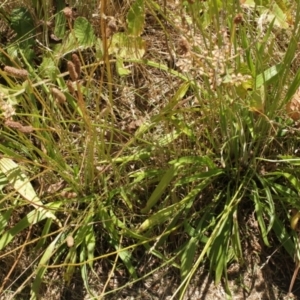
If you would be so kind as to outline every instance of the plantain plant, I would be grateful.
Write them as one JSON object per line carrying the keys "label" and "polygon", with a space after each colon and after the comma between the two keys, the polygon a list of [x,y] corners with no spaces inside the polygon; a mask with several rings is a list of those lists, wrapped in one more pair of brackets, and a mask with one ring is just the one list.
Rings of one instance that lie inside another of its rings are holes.
{"label": "plantain plant", "polygon": [[[292,103],[300,81],[295,59],[300,38],[298,26],[300,5],[275,1],[274,5],[252,1],[240,4],[235,1],[182,1],[178,10],[172,10],[167,2],[138,0],[130,2],[118,25],[115,17],[104,14],[108,1],[101,7],[94,1],[87,1],[101,20],[93,21],[90,16],[78,15],[70,7],[57,2],[27,1],[20,9],[1,4],[0,19],[15,33],[7,45],[1,44],[0,103],[2,124],[0,151],[0,258],[4,259],[14,252],[17,261],[7,269],[0,286],[0,292],[14,297],[29,288],[30,299],[39,299],[56,269],[63,285],[70,286],[79,272],[87,293],[94,299],[104,298],[139,281],[146,281],[153,272],[166,267],[176,269],[180,275],[180,281],[170,299],[183,299],[193,277],[202,265],[207,265],[217,285],[224,279],[227,296],[232,297],[226,269],[234,262],[245,266],[245,220],[254,214],[263,245],[271,248],[274,235],[290,257],[294,258],[299,242],[294,229],[298,219],[292,217],[292,229],[289,224],[289,209],[300,211],[298,202],[299,184],[297,148],[298,134]],[[146,39],[148,22],[156,22],[166,51],[156,53]],[[25,269],[26,279],[14,282],[11,274],[20,272],[18,265],[26,255],[32,263]],[[109,288],[111,278],[115,272],[125,273],[130,282],[114,289]],[[142,272],[139,263],[141,255],[158,262],[157,269]],[[105,282],[100,288],[91,283],[91,277],[101,281],[97,271],[100,265],[109,266]],[[279,30],[292,37],[284,53],[280,52]],[[143,81],[154,84],[156,92],[145,97]],[[172,44],[172,34],[179,31],[180,35]],[[79,8],[83,11],[85,3],[78,1]],[[179,18],[185,27],[183,31],[178,25]]]}

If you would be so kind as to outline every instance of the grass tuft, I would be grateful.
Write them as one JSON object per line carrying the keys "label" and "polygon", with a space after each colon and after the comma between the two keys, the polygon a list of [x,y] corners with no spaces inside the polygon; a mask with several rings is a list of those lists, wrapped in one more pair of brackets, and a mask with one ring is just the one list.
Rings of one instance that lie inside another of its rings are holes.
{"label": "grass tuft", "polygon": [[[0,34],[0,109],[2,122],[0,150],[0,262],[0,293],[9,299],[50,299],[50,290],[57,286],[57,299],[88,297],[92,299],[117,297],[132,287],[143,287],[137,292],[151,294],[145,286],[152,284],[155,277],[165,272],[157,298],[186,299],[200,272],[211,274],[216,285],[221,284],[228,299],[239,292],[251,297],[254,287],[241,283],[233,288],[229,270],[236,265],[241,271],[255,258],[261,269],[269,263],[268,251],[276,249],[295,269],[282,293],[292,293],[299,264],[299,163],[298,150],[299,96],[299,28],[300,4],[287,1],[177,1],[100,1],[77,1],[77,7],[67,6],[51,1],[23,1],[6,1],[0,5],[0,33],[11,33],[8,38]],[[164,281],[174,273],[174,283],[169,291],[170,281]],[[200,297],[205,297],[203,289],[199,288]]]}

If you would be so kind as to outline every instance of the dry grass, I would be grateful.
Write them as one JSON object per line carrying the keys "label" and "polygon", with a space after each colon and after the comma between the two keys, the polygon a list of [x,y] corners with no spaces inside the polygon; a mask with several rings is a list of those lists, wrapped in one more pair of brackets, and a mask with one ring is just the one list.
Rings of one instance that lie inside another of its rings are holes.
{"label": "dry grass", "polygon": [[[291,140],[283,141],[276,135],[274,144],[267,142],[273,139],[275,122],[262,103],[251,102],[257,95],[262,98],[274,92],[272,84],[254,94],[256,76],[265,70],[284,61],[293,27],[282,29],[277,26],[268,32],[270,22],[260,24],[255,18],[255,12],[248,6],[239,6],[230,32],[226,18],[209,20],[205,32],[197,29],[195,16],[199,13],[177,1],[156,1],[158,6],[147,4],[142,38],[146,45],[142,61],[130,58],[123,59],[123,69],[117,67],[118,51],[98,59],[96,46],[68,53],[55,61],[57,74],[44,78],[40,66],[46,56],[45,50],[37,50],[32,71],[26,71],[26,63],[20,58],[20,68],[8,66],[3,67],[5,77],[2,86],[19,87],[29,77],[30,93],[26,91],[19,96],[17,112],[10,106],[1,105],[5,136],[1,154],[11,157],[23,166],[35,190],[44,203],[62,203],[55,212],[63,227],[45,220],[29,226],[15,235],[13,241],[0,252],[0,279],[2,291],[1,299],[29,299],[29,294],[36,277],[37,267],[45,251],[61,234],[51,258],[44,263],[48,268],[43,277],[38,299],[93,299],[91,293],[100,298],[106,293],[105,299],[173,299],[181,280],[182,257],[178,254],[195,235],[199,220],[204,218],[205,232],[200,238],[194,261],[198,259],[208,241],[219,225],[228,202],[235,194],[218,198],[221,193],[233,185],[230,180],[248,176],[247,170],[254,168],[262,178],[275,166],[262,163],[257,169],[250,157],[257,149],[249,147],[249,153],[229,152],[227,147],[236,135],[232,128],[240,126],[236,119],[223,125],[218,110],[224,106],[242,119],[240,133],[249,125],[243,122],[243,112],[254,111],[253,124],[266,115],[271,128],[268,132],[265,143],[255,156],[273,159],[278,153],[291,154],[295,150]],[[282,246],[275,233],[268,233],[270,248],[265,245],[256,207],[250,200],[250,193],[242,196],[232,219],[238,219],[238,229],[241,239],[243,262],[227,254],[224,270],[228,277],[228,286],[234,299],[283,299],[287,294],[295,263]],[[196,168],[187,164],[166,184],[157,202],[148,211],[146,204],[169,172],[170,162],[195,155],[201,158],[208,156],[220,170],[232,170],[225,176],[211,182],[197,193],[189,211],[175,217],[171,214],[166,225],[162,222],[143,232],[141,226],[156,213],[178,203],[197,187],[199,178],[193,178],[197,170],[208,171],[214,168],[206,162]],[[84,16],[92,23],[97,37],[108,37],[106,42],[109,47],[114,35],[127,30],[126,17],[132,1],[106,1],[107,27],[100,22],[97,1],[79,2],[76,12],[68,9],[66,28],[73,34],[74,19]],[[210,249],[195,274],[183,299],[226,299],[226,277],[215,286],[213,276],[216,272],[210,264],[213,256]],[[8,185],[2,192],[5,201],[1,202],[1,218],[10,210],[0,234],[16,226],[31,210],[25,202],[15,200],[17,193]],[[290,203],[275,208],[276,214],[288,231],[287,217]],[[286,127],[289,121],[282,107],[277,111],[284,120],[282,127],[298,132],[294,124]],[[297,73],[299,59],[297,55],[292,61],[288,84]],[[9,14],[20,2],[6,2],[1,8]],[[300,297],[300,284],[297,279],[293,291],[294,295]],[[256,63],[256,71],[251,73],[246,58]],[[6,40],[1,35],[0,46],[9,53]],[[129,247],[125,259],[116,249]],[[265,210],[261,218],[269,225],[269,216]],[[138,279],[131,274],[128,262],[133,265]],[[278,93],[285,95],[289,87],[284,85]],[[206,207],[214,216],[205,220]],[[223,248],[228,251],[237,244],[229,243]],[[234,110],[239,100],[242,108],[239,112]],[[88,247],[93,247],[91,256],[87,256]],[[119,74],[125,69],[131,72],[126,75]],[[277,203],[283,200],[275,192]],[[245,148],[253,141],[246,139]],[[84,236],[90,236],[92,241],[86,241]],[[252,139],[258,138],[254,132]]]}

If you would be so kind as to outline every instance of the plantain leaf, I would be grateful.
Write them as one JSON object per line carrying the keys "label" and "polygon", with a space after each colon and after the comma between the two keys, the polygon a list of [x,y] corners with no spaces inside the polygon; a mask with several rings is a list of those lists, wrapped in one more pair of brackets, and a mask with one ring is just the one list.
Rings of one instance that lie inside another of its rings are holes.
{"label": "plantain leaf", "polygon": [[39,290],[44,276],[47,270],[47,265],[49,261],[55,252],[56,247],[59,240],[62,234],[62,232],[56,236],[56,237],[50,244],[45,251],[39,263],[34,281],[32,285],[31,291],[31,295],[30,300],[35,300],[40,299]]}
{"label": "plantain leaf", "polygon": [[195,255],[195,251],[196,253],[198,242],[198,238],[194,237],[192,237],[184,248],[184,249],[181,255],[181,265],[180,269],[181,275],[181,279],[184,279],[190,271],[194,261]]}
{"label": "plantain leaf", "polygon": [[[0,240],[0,250],[1,250],[14,239],[15,236],[23,230],[30,226],[39,222],[47,218],[47,212],[46,210],[42,211],[38,210],[34,210],[30,212],[29,212],[22,220],[17,223],[14,227],[7,231],[2,234]],[[46,205],[49,206],[49,209],[56,209],[62,204],[60,203],[51,203]]]}
{"label": "plantain leaf", "polygon": [[158,201],[163,193],[166,189],[169,184],[173,178],[175,174],[175,169],[173,166],[168,170],[166,172],[160,182],[154,191],[151,195],[147,202],[146,206],[140,211],[143,213],[147,213]]}
{"label": "plantain leaf", "polygon": [[0,169],[6,176],[9,183],[13,185],[14,189],[30,204],[34,207],[46,217],[52,219],[62,228],[62,224],[52,212],[46,209],[46,208],[36,194],[29,180],[26,175],[22,172],[18,165],[8,158],[2,158],[0,161]]}

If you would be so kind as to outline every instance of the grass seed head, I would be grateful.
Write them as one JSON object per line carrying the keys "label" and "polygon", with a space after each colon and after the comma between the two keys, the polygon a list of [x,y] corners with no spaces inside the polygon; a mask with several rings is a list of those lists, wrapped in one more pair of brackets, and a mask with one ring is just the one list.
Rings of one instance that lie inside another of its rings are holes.
{"label": "grass seed head", "polygon": [[241,15],[240,13],[236,15],[234,19],[234,24],[238,25],[242,23],[243,22],[243,18],[242,13]]}
{"label": "grass seed head", "polygon": [[4,124],[8,127],[15,129],[19,129],[24,126],[20,123],[15,121],[10,120],[6,120]]}
{"label": "grass seed head", "polygon": [[30,133],[34,131],[32,130],[34,130],[32,126],[24,126],[19,122],[14,121],[10,120],[6,120],[4,124],[8,127],[14,129],[19,130],[21,132],[26,133]]}
{"label": "grass seed head", "polygon": [[190,50],[190,46],[186,38],[182,36],[181,35],[179,42],[178,41],[179,50],[180,54],[187,54]]}
{"label": "grass seed head", "polygon": [[66,101],[66,97],[63,92],[56,88],[51,88],[51,93],[54,98],[60,103],[64,103]]}
{"label": "grass seed head", "polygon": [[29,133],[33,132],[34,128],[33,130],[33,127],[30,125],[26,126],[22,126],[21,128],[17,129],[23,133]]}
{"label": "grass seed head", "polygon": [[66,83],[68,89],[70,94],[73,95],[75,95],[75,89],[73,85],[72,81],[68,80]]}
{"label": "grass seed head", "polygon": [[81,63],[79,58],[77,54],[73,53],[72,56],[72,61],[75,67],[75,70],[77,74],[77,76],[80,76],[81,70]]}
{"label": "grass seed head", "polygon": [[18,78],[26,78],[28,77],[28,73],[27,70],[23,69],[18,69],[10,66],[6,66],[5,65],[4,70],[8,75]]}
{"label": "grass seed head", "polygon": [[68,247],[71,248],[74,244],[74,239],[70,234],[68,237],[67,235],[66,242]]}
{"label": "grass seed head", "polygon": [[76,69],[74,63],[70,61],[68,61],[67,64],[70,77],[72,81],[76,81],[78,78],[78,72],[77,74]]}
{"label": "grass seed head", "polygon": [[66,19],[70,20],[73,19],[73,12],[71,8],[69,7],[65,7],[63,10],[64,16],[65,14]]}

